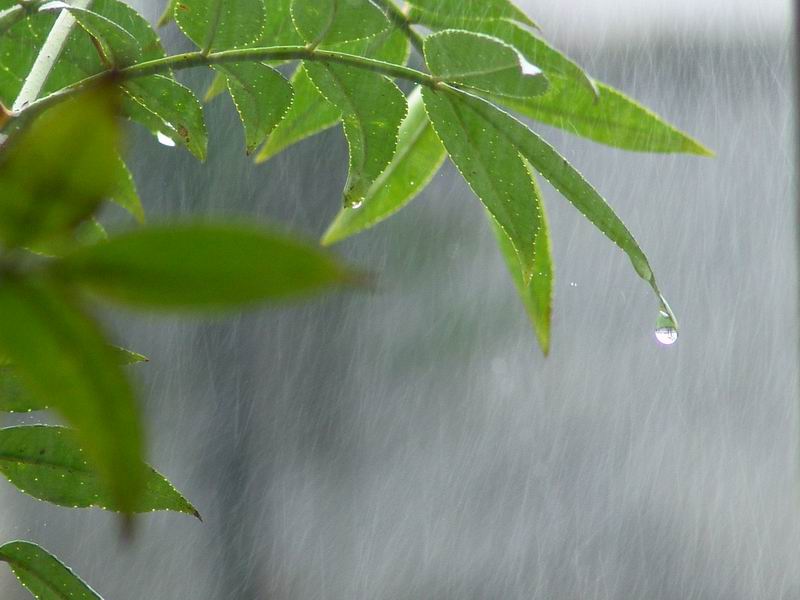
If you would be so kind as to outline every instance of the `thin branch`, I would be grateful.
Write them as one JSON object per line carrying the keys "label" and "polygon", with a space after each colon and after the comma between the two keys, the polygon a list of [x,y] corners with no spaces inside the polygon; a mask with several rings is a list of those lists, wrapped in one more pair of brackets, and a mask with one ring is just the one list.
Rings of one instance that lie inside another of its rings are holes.
{"label": "thin branch", "polygon": [[393,77],[409,80],[425,86],[434,87],[438,85],[438,80],[426,73],[404,66],[355,55],[327,50],[313,49],[302,46],[278,46],[273,47],[233,49],[211,53],[205,55],[200,51],[174,55],[141,63],[116,71],[106,71],[93,75],[40,99],[33,101],[17,113],[17,117],[32,117],[49,107],[72,96],[81,91],[111,76],[118,80],[132,79],[165,72],[215,64],[273,60],[303,60],[342,64],[347,65]]}
{"label": "thin branch", "polygon": [[[12,112],[18,112],[34,102],[37,98],[61,52],[75,23],[74,17],[66,10],[62,10],[53,26],[25,80],[17,98],[12,107]],[[81,8],[89,8],[93,0],[75,0],[72,5]]]}
{"label": "thin branch", "polygon": [[423,48],[424,40],[412,27],[407,15],[391,0],[372,0],[378,5],[385,10],[388,17],[396,27],[402,30],[411,43],[420,54],[423,55]]}

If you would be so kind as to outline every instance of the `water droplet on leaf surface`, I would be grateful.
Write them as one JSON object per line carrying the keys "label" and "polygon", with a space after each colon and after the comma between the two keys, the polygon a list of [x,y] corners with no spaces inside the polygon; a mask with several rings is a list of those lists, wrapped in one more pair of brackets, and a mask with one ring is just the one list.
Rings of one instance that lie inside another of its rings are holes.
{"label": "water droplet on leaf surface", "polygon": [[176,145],[175,141],[169,137],[165,134],[159,131],[156,135],[158,142],[165,146],[171,147],[175,147]]}

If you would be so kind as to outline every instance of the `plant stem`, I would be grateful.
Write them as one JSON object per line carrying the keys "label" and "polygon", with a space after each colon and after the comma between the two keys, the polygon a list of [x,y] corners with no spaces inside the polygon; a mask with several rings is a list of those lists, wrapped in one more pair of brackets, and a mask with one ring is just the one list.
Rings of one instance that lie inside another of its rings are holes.
{"label": "plant stem", "polygon": [[423,55],[423,48],[424,40],[416,31],[412,29],[410,21],[404,12],[391,0],[372,0],[378,5],[385,10],[388,17],[396,27],[402,30],[411,43],[420,54]]}
{"label": "plant stem", "polygon": [[206,54],[201,51],[178,54],[133,65],[115,72],[106,71],[93,75],[38,100],[34,100],[17,113],[18,117],[31,117],[45,109],[101,81],[111,75],[121,80],[137,78],[169,71],[224,63],[275,60],[304,60],[343,64],[352,66],[396,78],[406,79],[425,86],[436,86],[439,82],[429,74],[404,66],[355,55],[327,50],[312,49],[302,46],[279,46],[275,47],[233,49]]}
{"label": "plant stem", "polygon": [[[17,112],[21,111],[27,106],[35,102],[63,48],[75,23],[73,16],[66,10],[62,10],[53,26],[25,80],[17,98],[12,107],[12,111]],[[93,0],[75,0],[72,5],[81,8],[89,8]]]}

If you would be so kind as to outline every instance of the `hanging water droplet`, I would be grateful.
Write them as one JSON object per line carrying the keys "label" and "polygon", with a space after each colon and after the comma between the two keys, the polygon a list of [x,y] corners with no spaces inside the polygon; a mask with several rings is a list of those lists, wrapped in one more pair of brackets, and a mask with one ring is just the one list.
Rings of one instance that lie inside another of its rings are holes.
{"label": "hanging water droplet", "polygon": [[176,145],[174,140],[163,133],[159,131],[156,134],[158,142],[165,146],[170,147],[175,147]]}
{"label": "hanging water droplet", "polygon": [[661,310],[657,319],[656,326],[654,333],[656,340],[663,345],[672,345],[678,340],[678,332],[677,327],[672,317],[666,312]]}
{"label": "hanging water droplet", "polygon": [[676,329],[669,327],[665,328],[659,328],[655,330],[655,336],[658,342],[664,345],[671,345],[676,342],[678,337],[678,333]]}

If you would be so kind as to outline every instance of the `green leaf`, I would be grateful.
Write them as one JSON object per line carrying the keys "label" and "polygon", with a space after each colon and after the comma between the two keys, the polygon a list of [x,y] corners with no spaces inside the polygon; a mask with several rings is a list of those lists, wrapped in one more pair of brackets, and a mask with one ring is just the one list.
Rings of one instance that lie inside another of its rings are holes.
{"label": "green leaf", "polygon": [[[268,138],[265,144],[256,156],[255,163],[265,162],[288,147],[339,123],[341,112],[323,97],[309,78],[302,64],[296,71],[291,81],[294,91],[294,100],[285,117]],[[392,29],[368,39],[334,45],[329,48],[342,52],[374,58],[397,64],[405,63],[408,55],[408,41],[403,32],[396,29]]]}
{"label": "green leaf", "polygon": [[536,239],[542,224],[533,179],[516,147],[508,141],[500,131],[488,126],[485,120],[469,109],[466,99],[451,93],[426,88],[422,90],[425,107],[435,130],[453,161],[467,182],[511,241],[527,282],[536,272]]}
{"label": "green leaf", "polygon": [[129,365],[144,362],[148,362],[149,360],[145,355],[123,348],[115,346],[111,346],[111,351],[116,357],[120,365]]}
{"label": "green leaf", "polygon": [[416,88],[408,98],[409,110],[399,129],[397,151],[391,163],[372,185],[359,208],[343,207],[324,235],[322,244],[327,245],[337,242],[377,224],[401,209],[422,191],[438,170],[446,157],[446,152],[431,126],[423,105],[420,89]]}
{"label": "green leaf", "polygon": [[231,308],[268,300],[276,300],[318,291],[328,286],[355,281],[354,276],[321,250],[284,235],[256,228],[213,225],[187,225],[171,227],[146,228],[111,238],[106,244],[78,249],[59,266],[61,275],[109,299],[137,306],[170,309],[207,310]]}
{"label": "green leaf", "polygon": [[107,239],[108,237],[106,230],[96,219],[92,217],[76,226],[74,230],[60,236],[47,238],[47,239],[27,244],[25,248],[35,254],[51,257],[61,256],[77,246],[84,245],[94,244]]}
{"label": "green leaf", "polygon": [[291,8],[292,0],[265,0],[266,10],[266,22],[263,33],[259,39],[254,45],[261,46],[282,46],[303,45],[305,42],[297,30],[291,18]]}
{"label": "green leaf", "polygon": [[174,11],[175,21],[184,34],[203,50],[224,50],[247,46],[261,36],[265,23],[265,12],[263,0],[177,0]]}
{"label": "green leaf", "polygon": [[530,63],[535,65],[547,75],[548,79],[553,75],[560,75],[584,87],[596,96],[598,92],[593,81],[580,66],[539,37],[515,23],[505,20],[489,20],[466,23],[464,29],[475,32],[495,37],[512,46]]}
{"label": "green leaf", "polygon": [[102,15],[84,8],[73,6],[56,4],[54,8],[58,12],[68,10],[87,34],[96,40],[110,66],[117,67],[125,67],[141,60],[142,52],[138,42],[134,36],[118,24]]}
{"label": "green leaf", "polygon": [[140,223],[145,222],[145,216],[143,207],[135,186],[132,175],[121,157],[117,155],[115,163],[116,167],[116,188],[111,197],[114,202],[127,211]]}
{"label": "green leaf", "polygon": [[537,24],[509,0],[412,0],[406,12],[411,22],[434,27],[462,27],[467,22],[503,19],[514,21],[537,28]]}
{"label": "green leaf", "polygon": [[602,83],[597,83],[598,97],[572,79],[549,75],[550,89],[544,96],[522,100],[503,98],[496,98],[498,102],[525,116],[601,143],[633,151],[670,153],[674,152],[713,156],[713,152],[685,133],[672,126],[659,116],[613,88]]}
{"label": "green leaf", "polygon": [[294,92],[293,102],[284,118],[268,137],[266,142],[256,155],[255,162],[260,163],[268,160],[288,147],[335,125],[339,121],[340,111],[323,97],[311,81],[303,65],[301,65],[292,77],[291,82]]}
{"label": "green leaf", "polygon": [[174,20],[174,13],[177,0],[167,0],[166,4],[163,11],[156,22],[156,26],[160,28],[166,26]]}
{"label": "green leaf", "polygon": [[[73,431],[62,427],[39,425],[0,428],[0,472],[14,485],[23,492],[38,499],[62,506],[76,508],[94,507],[117,512],[120,508],[94,470],[89,466]],[[170,511],[181,512],[199,517],[199,513],[162,475],[146,464],[142,464],[141,469],[144,473],[144,491],[133,507],[133,512]]]}
{"label": "green leaf", "polygon": [[534,176],[533,181],[540,218],[541,227],[537,233],[535,243],[535,270],[530,280],[526,281],[518,258],[510,239],[494,220],[490,218],[495,235],[502,254],[521,299],[532,324],[544,356],[549,352],[553,297],[553,267],[551,255],[551,247],[546,215],[544,209],[541,192]]}
{"label": "green leaf", "polygon": [[650,284],[657,296],[662,308],[672,320],[677,321],[660,291],[648,260],[631,233],[602,197],[564,157],[521,122],[482,99],[453,91],[439,92],[423,90],[426,105],[430,112],[429,97],[436,102],[458,107],[457,113],[476,126],[486,129],[513,147],[559,192],[603,233],[627,254],[637,274]]}
{"label": "green leaf", "polygon": [[80,95],[73,101],[56,106],[45,112],[26,129],[9,141],[0,153],[0,241],[9,247],[32,244],[63,236],[72,231],[92,214],[101,201],[113,191],[116,185],[114,173],[119,134],[114,115],[117,96],[107,88]]}
{"label": "green leaf", "polygon": [[248,155],[261,144],[284,117],[292,102],[293,93],[292,86],[280,73],[263,63],[252,62],[248,63],[233,63],[215,66],[215,69],[226,76],[228,88],[245,129],[246,148]]}
{"label": "green leaf", "polygon": [[364,198],[372,184],[389,164],[395,152],[399,127],[407,111],[405,96],[393,82],[382,75],[344,65],[307,62],[305,67],[314,83],[325,97],[341,111],[344,130],[349,146],[349,173],[344,193],[344,204],[353,206],[358,205]]}
{"label": "green leaf", "polygon": [[173,79],[160,75],[153,75],[129,80],[122,85],[125,94],[123,107],[130,118],[139,122],[156,134],[160,133],[176,142],[184,144],[191,153],[200,160],[205,160],[207,145],[207,133],[200,103],[190,90]]}
{"label": "green leaf", "polygon": [[8,365],[2,365],[0,368],[0,412],[21,413],[43,410],[49,407],[45,401],[31,394],[21,380],[13,367]]}
{"label": "green leaf", "polygon": [[[50,405],[46,400],[38,397],[30,392],[20,378],[16,370],[4,356],[0,363],[0,412],[23,413],[48,409]],[[119,365],[129,365],[148,361],[147,356],[116,346],[109,346],[110,350]]]}
{"label": "green leaf", "polygon": [[38,545],[23,541],[14,541],[0,547],[0,561],[7,562],[21,584],[30,591],[37,600],[102,600],[102,598],[84,582],[70,569]]}
{"label": "green leaf", "polygon": [[516,98],[527,98],[540,95],[547,89],[547,81],[540,69],[527,61],[516,49],[494,38],[481,34],[457,30],[446,30],[427,37],[424,43],[425,60],[431,74],[448,82],[481,91]]}
{"label": "green leaf", "polygon": [[216,72],[203,97],[203,102],[206,103],[210,102],[215,98],[227,90],[227,78],[222,72]]}
{"label": "green leaf", "polygon": [[12,362],[22,381],[34,397],[58,410],[77,431],[81,447],[86,450],[88,459],[97,468],[117,506],[124,512],[133,511],[143,490],[144,474],[141,468],[143,437],[138,411],[130,384],[96,324],[78,309],[62,289],[43,281],[24,280],[6,277],[0,287],[0,352]]}
{"label": "green leaf", "polygon": [[390,24],[384,13],[369,0],[291,0],[291,17],[296,28],[307,43],[318,44],[324,42],[329,44],[365,38],[386,30]]}

